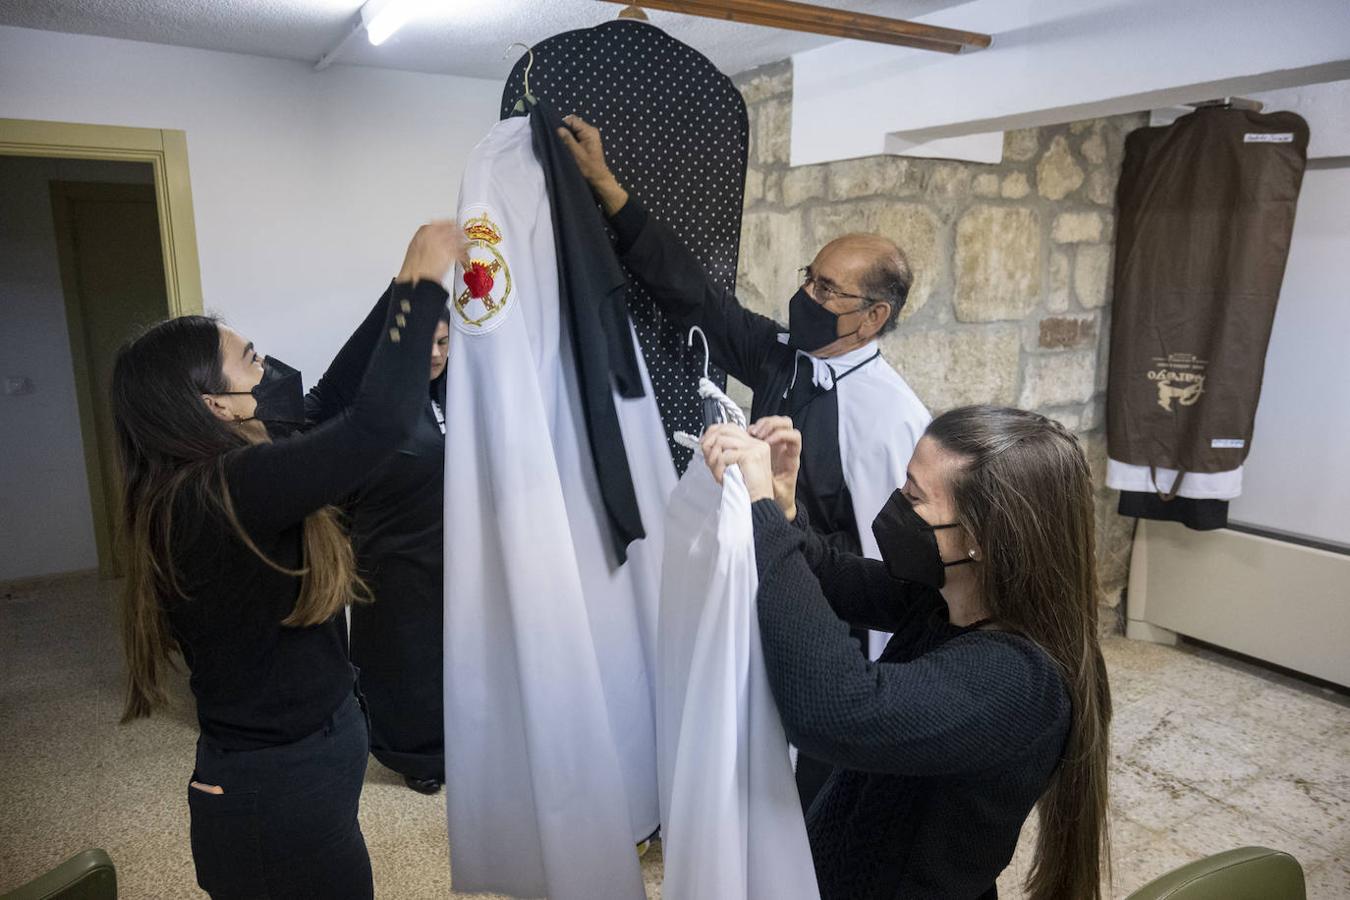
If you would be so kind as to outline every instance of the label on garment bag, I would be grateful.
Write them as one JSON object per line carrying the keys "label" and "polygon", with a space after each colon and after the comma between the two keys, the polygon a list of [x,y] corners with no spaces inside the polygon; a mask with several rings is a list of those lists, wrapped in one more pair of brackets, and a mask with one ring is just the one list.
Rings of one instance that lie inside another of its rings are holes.
{"label": "label on garment bag", "polygon": [[1244,143],[1292,143],[1294,138],[1294,133],[1246,133],[1244,136]]}
{"label": "label on garment bag", "polygon": [[1211,449],[1241,449],[1245,447],[1245,440],[1241,439],[1211,439]]}

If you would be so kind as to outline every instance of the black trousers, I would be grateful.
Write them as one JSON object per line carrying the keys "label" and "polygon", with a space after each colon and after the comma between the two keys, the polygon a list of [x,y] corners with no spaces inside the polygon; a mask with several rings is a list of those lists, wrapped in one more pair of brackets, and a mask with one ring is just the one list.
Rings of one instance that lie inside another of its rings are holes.
{"label": "black trousers", "polygon": [[356,695],[349,697],[318,731],[294,743],[244,751],[223,749],[204,736],[199,738],[193,780],[224,789],[218,796],[188,786],[192,851],[199,886],[216,900],[302,898],[345,898],[368,900],[374,896],[370,861],[357,816],[368,751],[368,723]]}
{"label": "black trousers", "polygon": [[378,559],[376,568],[368,580],[376,602],[351,606],[350,652],[370,714],[371,752],[378,761],[394,771],[413,778],[445,781],[443,721],[443,598],[440,572],[395,558]]}

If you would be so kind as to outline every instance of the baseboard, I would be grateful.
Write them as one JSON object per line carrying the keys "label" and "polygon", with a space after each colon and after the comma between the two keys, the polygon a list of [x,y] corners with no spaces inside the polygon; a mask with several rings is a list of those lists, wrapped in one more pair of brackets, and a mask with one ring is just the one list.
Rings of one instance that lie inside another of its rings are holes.
{"label": "baseboard", "polygon": [[0,581],[0,598],[13,594],[35,589],[57,582],[91,576],[98,577],[100,571],[96,568],[36,576],[6,581]]}

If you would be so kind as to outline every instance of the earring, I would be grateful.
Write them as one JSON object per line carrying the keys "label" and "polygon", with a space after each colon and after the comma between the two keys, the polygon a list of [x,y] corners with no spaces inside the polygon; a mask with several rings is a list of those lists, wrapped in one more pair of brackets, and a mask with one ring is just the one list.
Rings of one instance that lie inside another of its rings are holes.
{"label": "earring", "polygon": [[977,560],[977,555],[975,549],[972,548],[968,551],[968,555],[971,560]]}

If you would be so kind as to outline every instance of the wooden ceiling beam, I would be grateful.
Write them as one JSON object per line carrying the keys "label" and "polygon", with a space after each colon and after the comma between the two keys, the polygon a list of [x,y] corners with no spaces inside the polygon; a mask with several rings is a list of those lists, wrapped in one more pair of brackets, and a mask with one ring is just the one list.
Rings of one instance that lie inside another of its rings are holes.
{"label": "wooden ceiling beam", "polygon": [[[734,22],[864,41],[876,42],[946,53],[955,53],[988,47],[992,41],[989,35],[801,3],[794,0],[639,0],[638,6],[683,14]],[[627,5],[633,0],[604,0],[608,2]]]}

